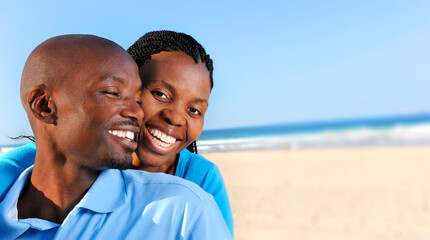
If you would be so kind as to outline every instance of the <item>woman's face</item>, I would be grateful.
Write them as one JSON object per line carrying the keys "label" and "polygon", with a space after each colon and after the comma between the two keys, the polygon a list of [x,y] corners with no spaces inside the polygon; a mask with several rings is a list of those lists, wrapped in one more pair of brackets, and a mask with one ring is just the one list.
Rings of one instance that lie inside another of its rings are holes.
{"label": "woman's face", "polygon": [[204,63],[199,62],[195,63],[193,59],[185,53],[177,51],[171,52],[163,52],[156,54],[139,69],[143,85],[142,97],[144,117],[139,139],[139,145],[136,153],[139,158],[141,163],[149,167],[157,167],[167,163],[172,164],[176,157],[176,155],[199,137],[201,133],[204,121],[204,116],[208,107],[208,103],[211,90],[209,73]]}

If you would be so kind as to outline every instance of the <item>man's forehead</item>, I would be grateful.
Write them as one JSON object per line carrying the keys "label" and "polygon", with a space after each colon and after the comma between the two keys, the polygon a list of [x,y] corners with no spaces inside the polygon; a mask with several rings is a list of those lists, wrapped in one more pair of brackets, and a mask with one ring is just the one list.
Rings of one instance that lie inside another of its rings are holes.
{"label": "man's forehead", "polygon": [[[135,72],[129,72],[133,70],[133,69],[129,69],[129,71],[124,71],[122,71],[121,65],[117,65],[117,67],[121,70],[115,72],[102,74],[97,77],[94,78],[95,81],[92,82],[92,84],[106,84],[129,85],[136,88],[136,90],[141,90],[142,88],[142,84],[140,78],[138,74],[137,69],[135,69],[134,68]],[[128,67],[122,66],[123,68],[127,68]]]}
{"label": "man's forehead", "polygon": [[[23,72],[21,94],[22,99],[25,99],[29,91],[40,84],[46,85],[50,88],[59,90],[66,87],[65,91],[70,88],[79,88],[83,86],[91,86],[100,81],[114,81],[120,83],[124,83],[130,81],[135,81],[141,85],[137,65],[128,53],[121,47],[112,41],[94,36],[88,35],[66,35],[52,38],[39,45],[32,53],[27,62]],[[138,88],[142,87],[138,84]]]}
{"label": "man's forehead", "polygon": [[73,67],[72,71],[74,71],[83,78],[97,79],[100,81],[114,81],[122,83],[125,83],[129,77],[138,77],[138,69],[136,64],[126,52],[104,52],[104,53],[95,55],[91,55],[90,57],[82,59],[77,65]]}

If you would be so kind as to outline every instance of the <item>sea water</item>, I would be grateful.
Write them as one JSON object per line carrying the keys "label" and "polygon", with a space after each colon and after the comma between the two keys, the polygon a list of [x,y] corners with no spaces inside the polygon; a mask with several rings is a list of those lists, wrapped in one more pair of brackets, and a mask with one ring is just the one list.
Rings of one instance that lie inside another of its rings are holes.
{"label": "sea water", "polygon": [[[197,142],[199,152],[202,153],[222,151],[235,151],[250,150],[273,149],[290,149],[320,147],[339,147],[362,146],[397,145],[405,145],[430,144],[430,113],[400,115],[384,117],[364,118],[296,123],[227,129],[209,130],[203,131]],[[23,144],[13,144],[9,145],[0,146],[0,155],[18,146]]]}
{"label": "sea water", "polygon": [[413,114],[382,117],[350,119],[327,121],[281,124],[275,125],[228,129],[212,130],[204,131],[197,142],[199,152],[230,151],[269,149],[290,149],[320,147],[340,147],[363,146],[396,145],[405,145],[430,144],[430,113],[423,113],[419,114]]}

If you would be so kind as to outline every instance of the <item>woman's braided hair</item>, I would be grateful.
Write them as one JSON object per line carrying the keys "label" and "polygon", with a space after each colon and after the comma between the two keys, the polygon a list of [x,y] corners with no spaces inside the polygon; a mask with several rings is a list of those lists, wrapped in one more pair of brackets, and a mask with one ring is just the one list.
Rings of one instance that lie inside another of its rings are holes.
{"label": "woman's braided hair", "polygon": [[151,59],[152,55],[165,51],[169,52],[172,51],[181,51],[192,57],[197,64],[200,61],[205,64],[208,71],[209,71],[210,77],[211,88],[213,88],[213,61],[202,46],[192,36],[182,33],[164,30],[162,31],[155,31],[147,33],[139,39],[127,50],[137,64],[139,68],[148,60]]}

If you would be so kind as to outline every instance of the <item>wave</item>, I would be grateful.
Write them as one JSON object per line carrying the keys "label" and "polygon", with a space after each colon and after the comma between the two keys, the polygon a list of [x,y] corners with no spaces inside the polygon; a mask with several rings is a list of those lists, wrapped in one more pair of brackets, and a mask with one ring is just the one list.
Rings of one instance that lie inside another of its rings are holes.
{"label": "wave", "polygon": [[202,140],[197,142],[199,151],[203,153],[207,152],[224,151],[235,151],[261,149],[291,149],[315,147],[336,147],[359,146],[396,145],[430,144],[430,122],[425,124],[407,125],[396,125],[388,127],[380,127],[376,128],[368,127],[361,127],[339,130],[328,130],[317,132],[302,133],[268,136],[242,137],[224,139]]}
{"label": "wave", "polygon": [[[316,147],[337,147],[360,146],[430,144],[430,113],[416,114],[373,118],[351,119],[331,121],[308,122],[252,127],[248,127],[229,129],[221,129],[204,131],[201,136],[197,141],[199,152],[232,151],[263,149],[290,149]],[[0,146],[0,155],[18,146],[23,144],[17,145],[6,145]]]}

